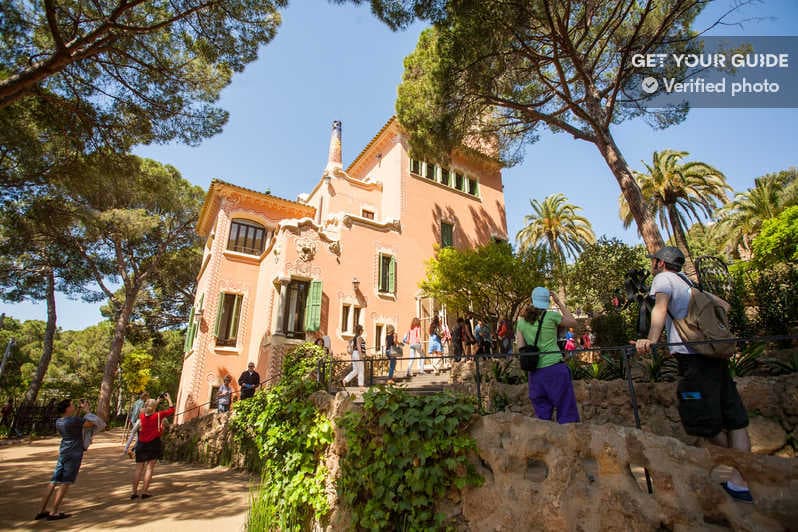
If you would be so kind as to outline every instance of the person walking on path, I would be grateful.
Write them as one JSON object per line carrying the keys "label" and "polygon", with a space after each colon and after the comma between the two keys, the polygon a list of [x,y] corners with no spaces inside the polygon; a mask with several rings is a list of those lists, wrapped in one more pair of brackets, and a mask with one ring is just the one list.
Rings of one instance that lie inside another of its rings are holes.
{"label": "person walking on path", "polygon": [[[58,460],[49,485],[42,500],[41,509],[34,519],[61,520],[71,515],[58,511],[70,485],[74,483],[80,468],[84,451],[83,429],[95,426],[92,422],[86,420],[80,413],[87,407],[83,402],[77,410],[71,399],[64,399],[57,404],[56,411],[59,416],[55,423],[57,432],[62,438],[59,450]],[[51,512],[46,511],[52,494],[55,493]]]}
{"label": "person walking on path", "polygon": [[362,324],[355,327],[355,336],[351,341],[348,351],[351,350],[352,366],[352,370],[344,378],[342,383],[345,388],[353,378],[357,377],[358,382],[358,386],[363,387],[365,384],[365,366],[363,360],[365,358],[366,348],[365,340],[362,336],[363,330]]}
{"label": "person walking on path", "polygon": [[451,332],[451,353],[454,357],[454,361],[459,362],[464,354],[464,328],[465,330],[464,320],[462,317],[458,317],[455,325]]}
{"label": "person walking on path", "polygon": [[410,348],[410,358],[406,373],[406,377],[410,377],[414,374],[412,371],[413,363],[417,358],[417,372],[422,374],[425,372],[425,368],[423,350],[421,339],[420,319],[418,317],[414,317],[411,321],[410,328],[406,336],[407,340],[407,344]]}
{"label": "person walking on path", "polygon": [[233,390],[231,386],[232,377],[228,374],[223,378],[223,383],[219,388],[217,395],[217,411],[220,413],[229,412],[232,399]]}
{"label": "person walking on path", "polygon": [[[677,359],[680,378],[677,388],[678,409],[682,423],[687,434],[704,438],[713,444],[750,453],[751,446],[747,428],[749,421],[747,413],[730,374],[728,360],[724,358],[713,358],[701,355],[686,345],[669,345],[669,350]],[[685,261],[684,255],[678,248],[666,246],[651,255],[653,279],[649,294],[656,299],[652,310],[648,336],[634,342],[638,354],[650,353],[652,344],[658,343],[663,330],[667,330],[667,342],[673,344],[683,342],[673,321],[686,317],[693,287],[692,282],[680,273]],[[729,480],[722,483],[724,489],[735,501],[751,503],[753,499],[747,483],[736,469],[732,469]]]}
{"label": "person walking on path", "polygon": [[442,355],[443,349],[441,341],[441,327],[439,318],[436,314],[432,319],[429,328],[429,337],[428,354],[432,359],[432,364],[435,374],[439,374],[443,364],[443,360]]}
{"label": "person walking on path", "polygon": [[500,321],[497,333],[499,341],[499,348],[501,353],[504,354],[510,353],[512,349],[512,341],[513,333],[510,321],[506,316]]}
{"label": "person walking on path", "polygon": [[472,322],[473,316],[468,312],[464,321],[464,331],[465,333],[463,337],[464,346],[466,355],[469,356],[476,354],[478,342],[474,335],[474,331],[472,327]]}
{"label": "person walking on path", "polygon": [[[555,409],[557,422],[561,424],[579,422],[579,415],[574,392],[572,378],[569,368],[564,362],[557,343],[558,333],[558,326],[569,327],[576,324],[576,320],[567,308],[554,293],[541,286],[534,289],[532,293],[531,302],[523,317],[518,320],[516,328],[516,340],[519,346],[534,345],[536,337],[540,354],[537,370],[528,373],[529,396],[537,417],[544,420],[551,420]],[[551,297],[562,313],[548,310]]]}
{"label": "person walking on path", "polygon": [[[150,399],[145,405],[143,411],[134,425],[124,449],[125,454],[129,453],[130,446],[133,438],[137,436],[137,442],[135,448],[135,457],[136,465],[133,478],[131,499],[139,498],[138,485],[143,480],[141,498],[146,499],[150,497],[149,488],[154,472],[156,461],[162,457],[162,446],[160,437],[163,429],[163,422],[176,411],[168,391],[164,393],[157,399]],[[169,405],[166,410],[156,411],[159,401],[162,397],[166,399]]]}
{"label": "person walking on path", "polygon": [[260,384],[260,376],[255,370],[255,366],[254,362],[249,362],[247,371],[242,372],[238,380],[238,383],[241,388],[241,400],[251,398]]}
{"label": "person walking on path", "polygon": [[139,395],[139,397],[133,404],[131,409],[130,420],[131,424],[135,423],[145,403],[149,400],[149,396],[148,392],[144,391]]}
{"label": "person walking on path", "polygon": [[489,324],[487,324],[479,319],[474,332],[478,341],[478,349],[477,354],[485,354],[489,355],[492,354],[491,343],[491,329]]}
{"label": "person walking on path", "polygon": [[397,362],[397,354],[401,353],[401,350],[398,345],[394,326],[389,324],[386,329],[386,334],[385,353],[389,360],[388,384],[395,384],[393,378]]}

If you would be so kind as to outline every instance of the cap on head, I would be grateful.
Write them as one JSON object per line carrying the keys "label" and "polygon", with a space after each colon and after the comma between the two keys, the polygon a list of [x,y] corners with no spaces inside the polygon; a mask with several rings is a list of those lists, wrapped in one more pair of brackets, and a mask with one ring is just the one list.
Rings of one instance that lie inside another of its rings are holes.
{"label": "cap on head", "polygon": [[531,296],[532,305],[537,309],[546,310],[549,308],[549,304],[550,294],[549,290],[544,287],[540,286],[533,289]]}
{"label": "cap on head", "polygon": [[685,261],[685,257],[681,250],[675,247],[670,246],[666,246],[661,248],[655,253],[652,255],[648,255],[649,258],[661,260],[667,264],[681,269],[684,265]]}

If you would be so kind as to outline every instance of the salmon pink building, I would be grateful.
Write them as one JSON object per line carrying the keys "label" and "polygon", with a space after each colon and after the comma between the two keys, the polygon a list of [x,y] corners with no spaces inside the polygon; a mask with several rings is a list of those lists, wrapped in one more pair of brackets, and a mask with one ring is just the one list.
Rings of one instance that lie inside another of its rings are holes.
{"label": "salmon pink building", "polygon": [[293,201],[216,180],[211,183],[196,227],[206,240],[194,306],[189,319],[178,402],[178,412],[193,408],[194,414],[207,412],[224,375],[232,374],[234,383],[251,360],[263,381],[280,375],[282,356],[296,345],[323,335],[330,336],[332,352],[346,358],[346,342],[352,339],[356,324],[362,325],[369,352],[380,352],[388,324],[404,335],[413,317],[420,317],[424,325],[436,312],[445,318],[445,310],[421,292],[418,285],[425,276],[427,262],[440,247],[473,248],[507,236],[501,168],[497,160],[466,149],[453,152],[447,167],[410,157],[404,131],[395,118],[390,119],[344,171],[341,155],[341,123],[334,121],[327,165],[314,189]]}

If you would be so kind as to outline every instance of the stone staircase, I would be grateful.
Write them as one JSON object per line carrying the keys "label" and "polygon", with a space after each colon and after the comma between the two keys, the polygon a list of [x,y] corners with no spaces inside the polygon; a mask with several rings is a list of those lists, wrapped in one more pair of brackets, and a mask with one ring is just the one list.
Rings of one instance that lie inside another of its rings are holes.
{"label": "stone staircase", "polygon": [[[394,386],[416,395],[429,395],[441,392],[450,384],[450,368],[441,369],[441,373],[436,375],[434,371],[428,371],[423,374],[418,374],[406,379],[403,373],[397,372],[394,378]],[[368,390],[368,386],[361,387],[357,386],[343,386],[339,382],[338,389],[355,396],[354,402],[358,403],[362,402],[362,395]],[[387,385],[387,376],[374,376],[374,386]]]}

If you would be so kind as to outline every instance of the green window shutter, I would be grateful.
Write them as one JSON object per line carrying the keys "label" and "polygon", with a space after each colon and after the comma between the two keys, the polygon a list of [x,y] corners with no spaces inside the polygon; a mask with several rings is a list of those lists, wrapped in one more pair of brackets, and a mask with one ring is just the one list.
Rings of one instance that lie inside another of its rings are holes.
{"label": "green window shutter", "polygon": [[202,309],[204,308],[204,293],[200,295],[199,302],[197,306],[197,308],[201,310]]}
{"label": "green window shutter", "polygon": [[223,314],[224,300],[225,296],[224,292],[220,292],[219,296],[217,308],[217,313],[215,321],[214,332],[214,336],[218,338],[219,334],[222,312]]}
{"label": "green window shutter", "polygon": [[395,257],[391,256],[390,259],[389,269],[388,290],[391,293],[395,293],[396,271],[396,262]]}
{"label": "green window shutter", "polygon": [[196,321],[195,320],[190,327],[190,334],[188,338],[188,346],[187,351],[190,351],[193,347],[195,338],[196,338],[197,327],[198,325]]}
{"label": "green window shutter", "polygon": [[232,320],[230,330],[229,339],[233,339],[237,338],[238,325],[240,320],[240,314],[241,306],[243,295],[239,294],[235,296],[234,305],[232,315]]}
{"label": "green window shutter", "polygon": [[312,280],[306,301],[305,310],[305,322],[304,326],[306,331],[318,331],[320,327],[322,296],[322,281],[318,280]]}
{"label": "green window shutter", "polygon": [[189,315],[184,344],[184,352],[188,352],[191,347],[191,336],[194,317],[195,309],[192,307]]}

